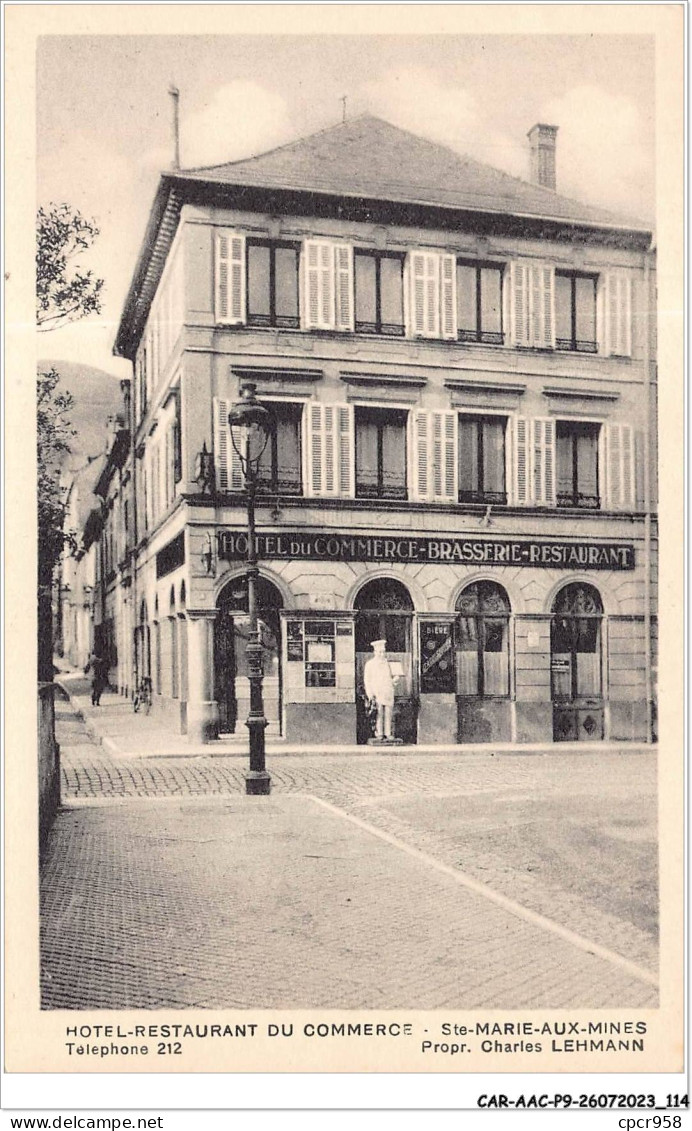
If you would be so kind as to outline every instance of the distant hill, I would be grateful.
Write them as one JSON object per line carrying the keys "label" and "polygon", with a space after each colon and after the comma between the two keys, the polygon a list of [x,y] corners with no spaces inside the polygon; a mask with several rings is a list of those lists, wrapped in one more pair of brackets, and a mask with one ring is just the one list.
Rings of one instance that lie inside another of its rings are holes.
{"label": "distant hill", "polygon": [[40,369],[48,369],[53,365],[60,374],[60,387],[72,394],[74,401],[71,417],[76,433],[71,442],[72,455],[96,456],[105,449],[107,441],[106,421],[108,417],[123,412],[123,401],[119,378],[102,370],[80,363],[44,359],[38,362]]}

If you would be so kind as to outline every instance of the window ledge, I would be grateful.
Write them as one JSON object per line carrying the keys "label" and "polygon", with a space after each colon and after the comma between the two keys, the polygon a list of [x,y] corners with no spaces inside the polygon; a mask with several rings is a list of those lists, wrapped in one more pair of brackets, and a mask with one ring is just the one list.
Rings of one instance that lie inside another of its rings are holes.
{"label": "window ledge", "polygon": [[[550,518],[554,520],[590,518],[629,521],[644,521],[645,511],[588,510],[580,508],[525,506],[515,505],[424,502],[411,500],[369,499],[350,497],[327,497],[284,495],[258,495],[256,501],[257,509],[275,507],[280,510],[287,510],[298,507],[327,510],[382,511],[393,511],[458,515],[483,520],[491,508],[490,523],[491,530],[495,519],[516,516]],[[218,494],[193,494],[184,496],[184,500],[189,506],[214,508],[231,507],[246,508],[247,500],[245,493]]]}
{"label": "window ledge", "polygon": [[595,390],[590,388],[584,389],[567,388],[552,386],[545,386],[542,391],[543,396],[549,398],[561,398],[594,400],[614,402],[618,401],[621,395],[619,391],[611,390]]}
{"label": "window ledge", "polygon": [[419,375],[389,374],[381,374],[359,371],[351,371],[341,370],[340,379],[346,384],[364,387],[392,387],[423,388],[427,383],[427,378]]}

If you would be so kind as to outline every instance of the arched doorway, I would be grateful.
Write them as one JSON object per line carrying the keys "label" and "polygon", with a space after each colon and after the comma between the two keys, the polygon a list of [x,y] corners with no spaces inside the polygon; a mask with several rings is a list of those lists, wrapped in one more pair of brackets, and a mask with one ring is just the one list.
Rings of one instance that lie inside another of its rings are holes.
{"label": "arched doorway", "polygon": [[460,594],[456,603],[457,614],[455,637],[455,653],[458,742],[508,741],[511,735],[509,623],[511,608],[507,594],[500,584],[489,581],[477,581],[467,586]]}
{"label": "arched doorway", "polygon": [[[249,628],[247,576],[240,575],[228,583],[220,593],[217,603],[217,614],[214,626],[214,695],[219,707],[219,728],[221,733],[234,733],[244,725],[249,711],[249,686],[246,652]],[[256,593],[260,638],[263,649],[263,694],[265,715],[268,721],[268,733],[280,734],[281,720],[281,631],[279,610],[284,606],[280,592],[272,583],[260,576],[256,585]]]}
{"label": "arched doorway", "polygon": [[558,592],[553,604],[551,626],[551,694],[553,706],[553,737],[555,741],[595,741],[604,738],[604,728],[602,654],[602,630],[603,608],[600,595],[594,586],[584,583],[570,583]]}
{"label": "arched doorway", "polygon": [[364,665],[373,655],[372,642],[381,639],[386,641],[386,654],[394,673],[399,676],[395,684],[395,702],[393,724],[393,734],[408,745],[417,742],[417,719],[418,709],[417,690],[415,686],[412,647],[412,617],[414,606],[408,590],[402,583],[392,578],[377,578],[367,583],[359,590],[354,603],[357,612],[355,622],[356,699],[357,705],[357,742],[363,744],[372,736],[372,727],[366,712],[363,673]]}

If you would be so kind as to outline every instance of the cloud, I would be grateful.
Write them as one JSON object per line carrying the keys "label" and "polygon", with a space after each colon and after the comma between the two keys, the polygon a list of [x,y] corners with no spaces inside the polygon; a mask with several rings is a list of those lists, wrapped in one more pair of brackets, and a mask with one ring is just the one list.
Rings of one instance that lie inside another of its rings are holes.
{"label": "cloud", "polygon": [[[253,81],[238,80],[218,88],[203,106],[186,112],[185,105],[181,100],[181,163],[184,168],[222,163],[241,159],[267,150],[294,139],[295,132],[284,98]],[[171,155],[169,151],[162,159],[158,153],[159,167],[169,167]]]}
{"label": "cloud", "polygon": [[578,85],[541,106],[540,119],[559,126],[557,141],[557,178],[559,191],[582,200],[646,219],[653,211],[653,154],[646,139],[645,126],[635,105],[628,98],[591,85]]}
{"label": "cloud", "polygon": [[398,69],[391,69],[380,78],[363,85],[357,99],[368,111],[381,116],[394,124],[447,146],[462,154],[467,154],[516,176],[526,176],[528,159],[524,138],[513,139],[487,119],[475,95],[463,87],[442,84],[432,71],[420,66]]}

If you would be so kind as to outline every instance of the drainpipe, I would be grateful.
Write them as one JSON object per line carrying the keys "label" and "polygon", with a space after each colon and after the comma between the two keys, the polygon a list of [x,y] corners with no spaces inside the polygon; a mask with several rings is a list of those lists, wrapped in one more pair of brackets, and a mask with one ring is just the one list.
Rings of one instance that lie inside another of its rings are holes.
{"label": "drainpipe", "polygon": [[651,421],[653,416],[651,402],[651,334],[652,328],[651,259],[651,251],[646,251],[644,257],[644,287],[646,304],[645,323],[646,330],[644,344],[644,381],[646,416],[646,423],[644,435],[644,510],[645,598],[644,615],[646,668],[646,710],[647,728],[646,739],[647,743],[653,743],[653,684],[651,630],[652,616],[652,569],[651,554],[652,544],[651,427]]}

